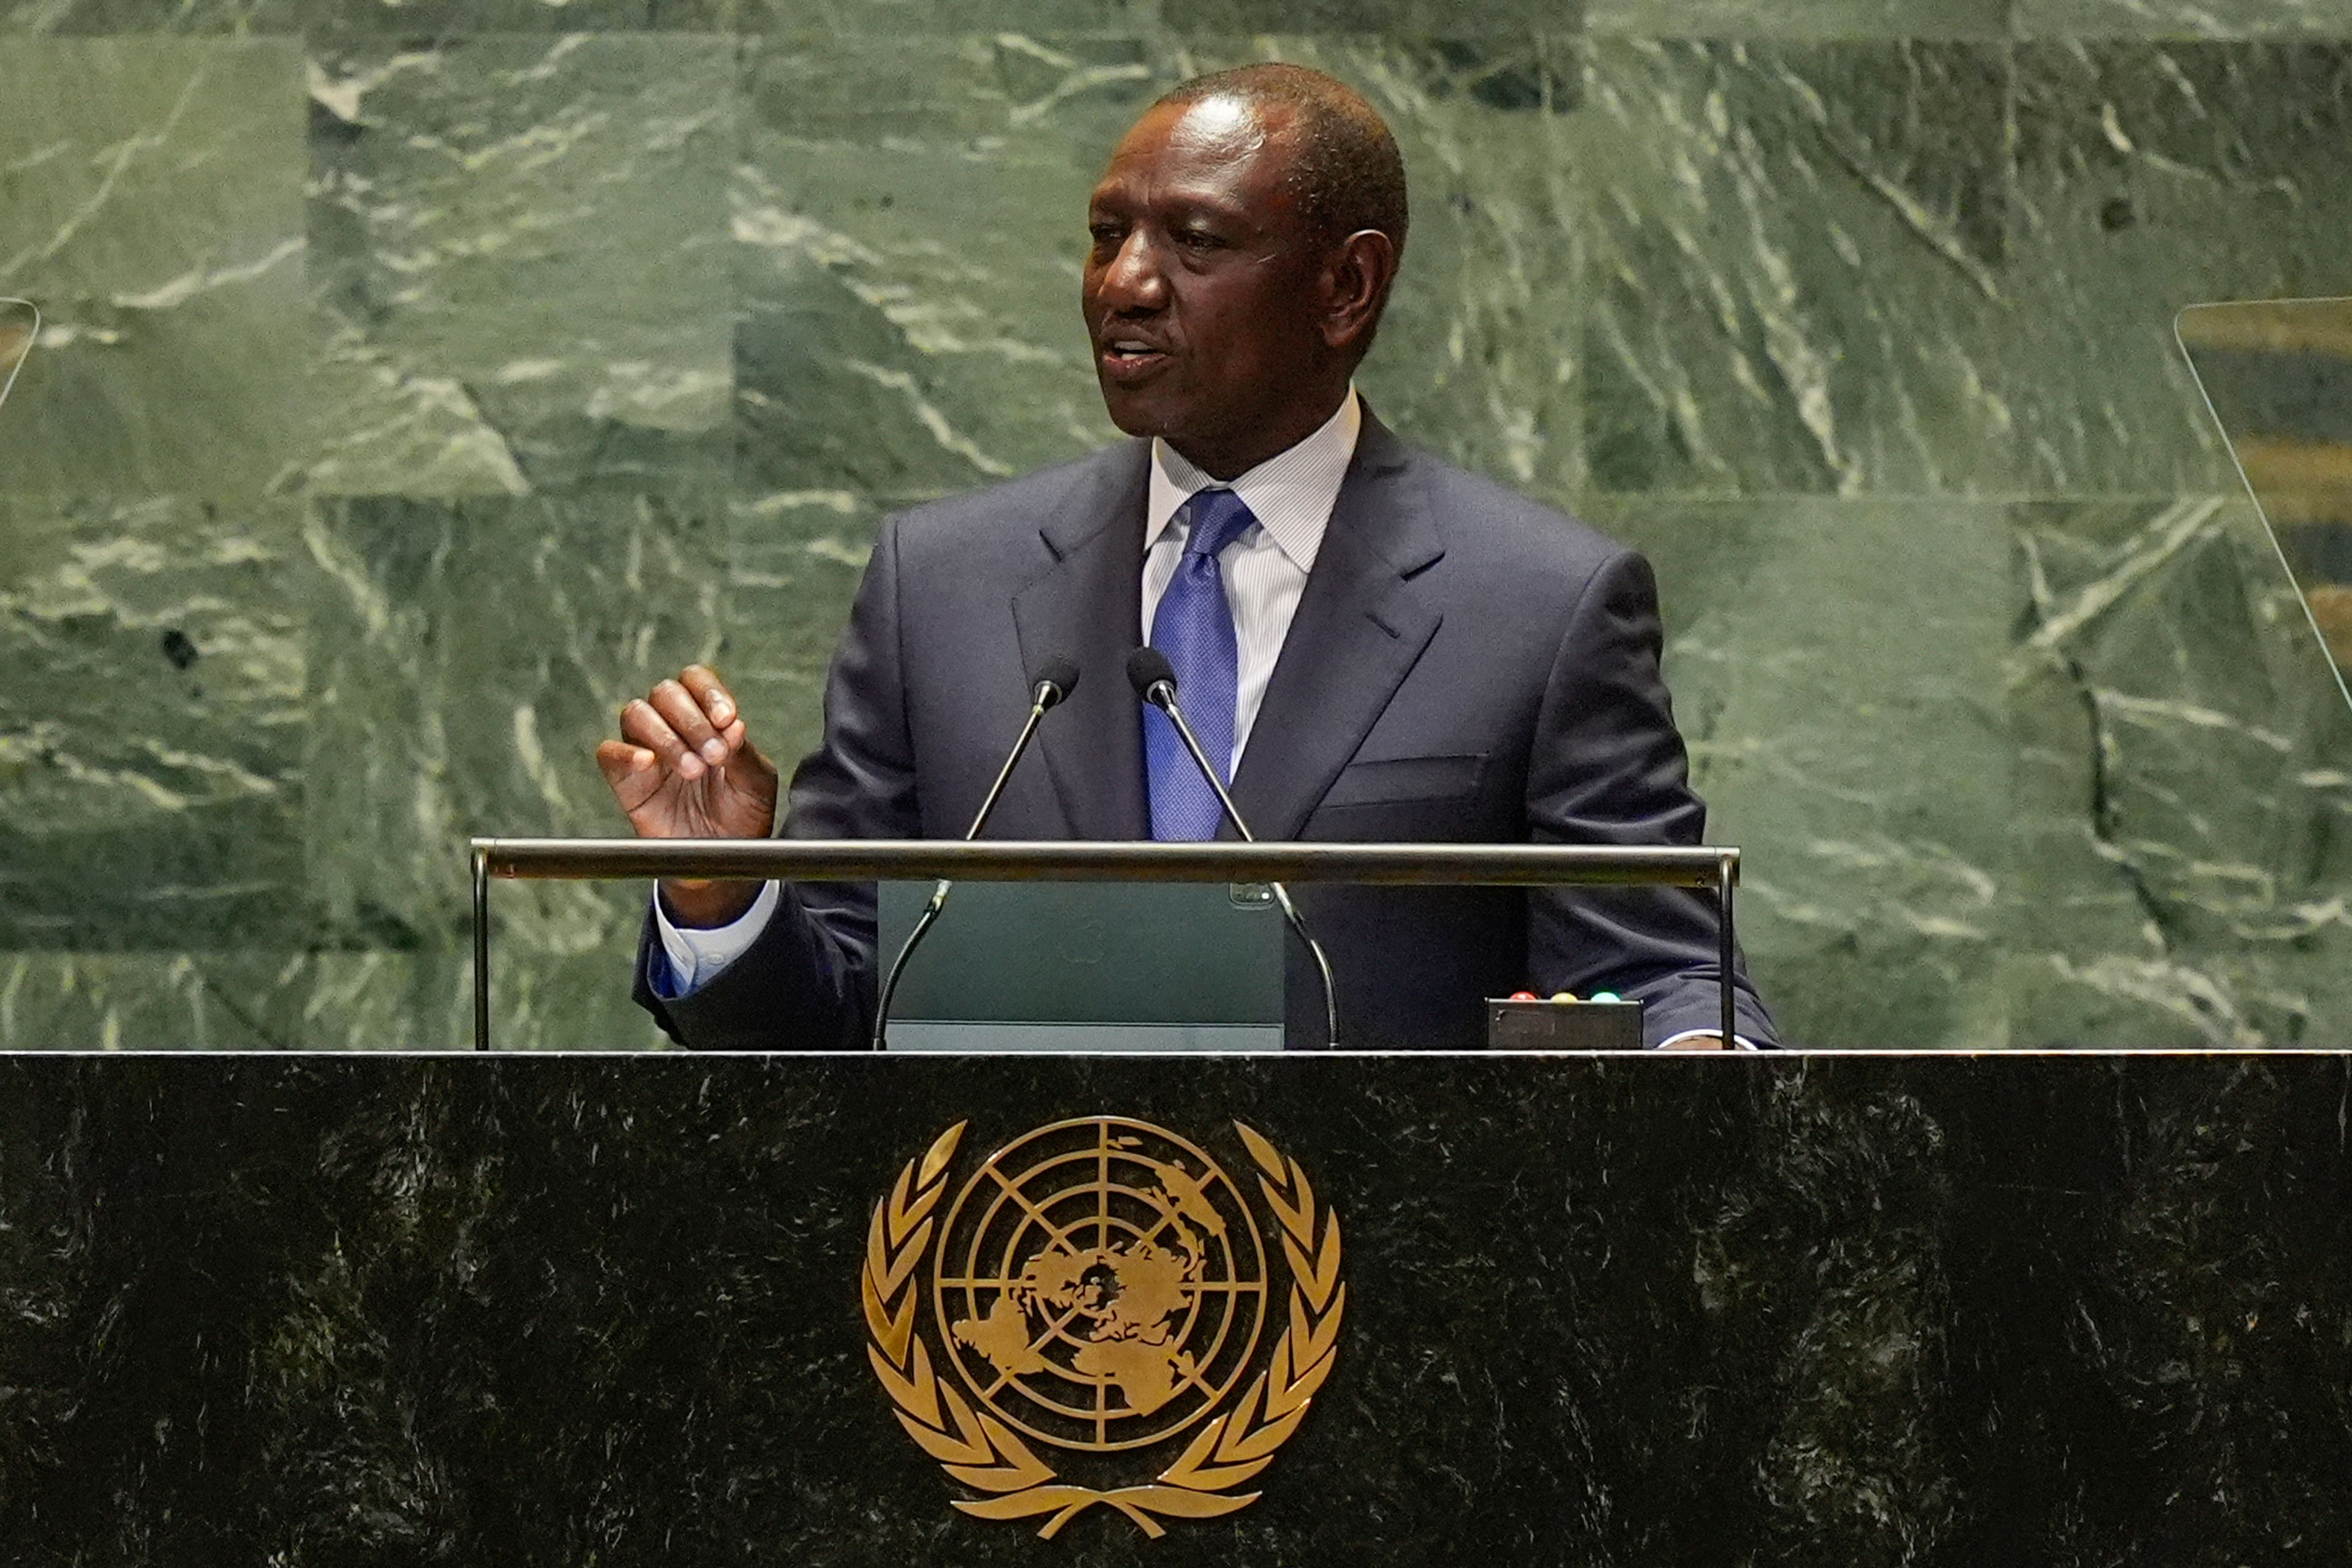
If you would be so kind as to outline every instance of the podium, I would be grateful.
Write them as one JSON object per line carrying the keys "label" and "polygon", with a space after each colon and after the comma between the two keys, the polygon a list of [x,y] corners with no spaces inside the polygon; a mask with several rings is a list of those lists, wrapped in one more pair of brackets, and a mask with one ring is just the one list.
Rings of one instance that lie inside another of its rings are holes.
{"label": "podium", "polygon": [[11,1562],[803,1563],[833,1565],[1153,1564],[2263,1563],[2333,1559],[2349,1540],[2352,1171],[2340,1121],[2352,1085],[2345,1056],[1328,1055],[1251,1058],[454,1055],[436,1057],[8,1057],[0,1067],[0,1523]]}
{"label": "podium", "polygon": [[[1734,1037],[1735,900],[1740,857],[1733,847],[1413,844],[1064,841],[1050,842],[766,839],[560,839],[482,837],[471,840],[476,1049],[490,1050],[491,886],[497,879],[608,879],[677,877],[829,882],[902,879],[1192,883],[1267,887],[1290,915],[1286,883],[1313,881],[1408,888],[1668,886],[1707,889],[1716,899],[1720,1035]],[[1308,942],[1328,1001],[1332,977],[1319,948]],[[1336,1009],[1326,1009],[1330,1044],[1339,1045]],[[1292,927],[1304,940],[1307,928],[1293,916]]]}

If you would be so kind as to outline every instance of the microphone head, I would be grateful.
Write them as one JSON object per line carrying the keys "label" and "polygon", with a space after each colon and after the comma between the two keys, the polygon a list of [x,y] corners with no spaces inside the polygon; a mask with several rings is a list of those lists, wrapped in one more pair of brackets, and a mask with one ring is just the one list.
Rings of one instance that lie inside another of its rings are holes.
{"label": "microphone head", "polygon": [[1075,690],[1080,678],[1080,668],[1072,660],[1058,656],[1047,658],[1041,662],[1033,678],[1034,699],[1049,708],[1067,699]]}
{"label": "microphone head", "polygon": [[[1175,699],[1176,679],[1172,666],[1162,652],[1147,645],[1134,649],[1126,659],[1126,673],[1139,698],[1157,706]],[[1164,688],[1164,694],[1155,695]]]}

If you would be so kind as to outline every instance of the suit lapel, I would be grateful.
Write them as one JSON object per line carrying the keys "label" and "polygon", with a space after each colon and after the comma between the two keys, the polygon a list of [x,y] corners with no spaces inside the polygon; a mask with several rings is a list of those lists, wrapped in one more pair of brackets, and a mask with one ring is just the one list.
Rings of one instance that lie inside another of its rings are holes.
{"label": "suit lapel", "polygon": [[1013,596],[1012,610],[1026,669],[1057,655],[1076,662],[1082,674],[1076,689],[1061,709],[1047,716],[1038,736],[1072,837],[1083,839],[1149,838],[1139,708],[1125,674],[1125,658],[1139,643],[1139,614],[1150,447],[1132,440],[1088,465],[1065,500],[1039,526],[1054,564]]}
{"label": "suit lapel", "polygon": [[1425,647],[1442,618],[1433,594],[1413,579],[1443,554],[1443,542],[1404,446],[1367,413],[1353,459],[1232,784],[1241,815],[1262,838],[1293,838],[1358,748]]}

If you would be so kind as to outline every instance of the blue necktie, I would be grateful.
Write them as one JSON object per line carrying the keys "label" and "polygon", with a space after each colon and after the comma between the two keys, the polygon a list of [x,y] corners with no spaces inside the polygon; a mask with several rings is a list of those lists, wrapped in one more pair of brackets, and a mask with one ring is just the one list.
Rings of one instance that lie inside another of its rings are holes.
{"label": "blue necktie", "polygon": [[[1229,489],[1205,489],[1189,501],[1191,523],[1181,561],[1156,608],[1150,644],[1168,658],[1178,680],[1178,703],[1223,782],[1229,782],[1238,699],[1237,634],[1223,586],[1218,554],[1257,520],[1238,496]],[[1213,838],[1223,820],[1223,809],[1164,713],[1147,705],[1143,713],[1148,785],[1153,838],[1161,842]]]}

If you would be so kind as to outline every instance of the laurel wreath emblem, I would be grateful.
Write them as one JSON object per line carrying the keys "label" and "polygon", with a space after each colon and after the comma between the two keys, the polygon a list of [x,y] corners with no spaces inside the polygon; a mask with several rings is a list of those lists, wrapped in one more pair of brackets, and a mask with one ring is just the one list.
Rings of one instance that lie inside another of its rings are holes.
{"label": "laurel wreath emblem", "polygon": [[916,1323],[920,1293],[914,1277],[930,1241],[950,1162],[968,1123],[956,1123],[901,1171],[893,1190],[875,1209],[861,1280],[870,1361],[908,1435],[957,1481],[989,1497],[953,1501],[961,1512],[1003,1521],[1049,1515],[1038,1534],[1049,1540],[1074,1518],[1097,1503],[1118,1511],[1153,1539],[1166,1534],[1160,1518],[1208,1518],[1232,1513],[1262,1495],[1236,1490],[1258,1476],[1297,1430],[1333,1366],[1347,1294],[1340,1274],[1341,1243],[1338,1215],[1320,1211],[1306,1173],[1254,1130],[1236,1121],[1234,1126],[1261,1173],[1260,1188],[1280,1225],[1292,1280],[1287,1324],[1268,1365],[1231,1409],[1213,1415],[1153,1483],[1101,1490],[1064,1481],[1021,1437],[986,1409],[977,1409],[938,1374]]}

